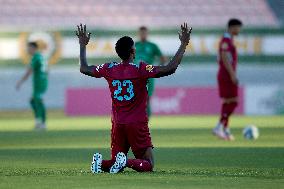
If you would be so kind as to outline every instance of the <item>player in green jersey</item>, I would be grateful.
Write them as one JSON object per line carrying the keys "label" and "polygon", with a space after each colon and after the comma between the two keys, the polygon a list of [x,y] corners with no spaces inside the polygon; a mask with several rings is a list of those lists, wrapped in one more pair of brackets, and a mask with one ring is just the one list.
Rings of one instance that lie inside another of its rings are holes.
{"label": "player in green jersey", "polygon": [[[160,60],[160,64],[164,64],[167,60],[165,56],[164,56],[159,48],[155,43],[148,41],[148,28],[144,26],[141,26],[138,33],[139,37],[139,42],[138,40],[135,44],[136,52],[135,63],[137,64],[141,61],[143,61],[148,64],[154,64],[155,59],[157,56]],[[148,96],[149,96],[147,108],[148,115],[149,117],[151,116],[151,112],[150,99],[154,92],[155,85],[154,84],[154,78],[150,78],[147,85],[148,91]]]}
{"label": "player in green jersey", "polygon": [[32,97],[30,101],[31,106],[33,110],[35,118],[35,129],[46,129],[46,111],[45,106],[43,102],[43,96],[47,89],[48,84],[47,71],[47,64],[40,52],[39,52],[37,43],[35,42],[29,42],[28,45],[28,52],[31,56],[31,61],[23,77],[17,82],[16,89],[20,89],[21,85],[28,79],[30,75],[33,75],[32,81],[33,89]]}

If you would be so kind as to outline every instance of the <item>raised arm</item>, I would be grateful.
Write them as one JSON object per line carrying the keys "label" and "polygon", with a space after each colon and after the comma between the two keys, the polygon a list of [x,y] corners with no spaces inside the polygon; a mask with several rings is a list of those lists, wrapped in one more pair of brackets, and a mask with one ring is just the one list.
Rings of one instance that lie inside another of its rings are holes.
{"label": "raised arm", "polygon": [[91,33],[87,33],[86,30],[86,25],[83,26],[82,24],[78,25],[77,24],[77,29],[76,34],[79,40],[80,48],[80,56],[79,60],[80,64],[80,72],[86,75],[90,76],[95,77],[93,73],[93,69],[94,70],[96,66],[89,66],[87,62],[86,53],[86,46],[88,43],[89,42]]}
{"label": "raised arm", "polygon": [[163,66],[158,66],[157,69],[157,75],[155,76],[160,77],[167,76],[173,74],[176,70],[182,59],[185,52],[186,47],[188,44],[190,39],[190,35],[192,30],[192,28],[189,29],[187,23],[183,23],[185,24],[181,25],[181,30],[179,33],[179,38],[181,42],[180,46],[175,55],[170,61],[167,65]]}
{"label": "raised arm", "polygon": [[160,58],[160,65],[165,65],[167,62],[167,57],[163,55],[161,55]]}

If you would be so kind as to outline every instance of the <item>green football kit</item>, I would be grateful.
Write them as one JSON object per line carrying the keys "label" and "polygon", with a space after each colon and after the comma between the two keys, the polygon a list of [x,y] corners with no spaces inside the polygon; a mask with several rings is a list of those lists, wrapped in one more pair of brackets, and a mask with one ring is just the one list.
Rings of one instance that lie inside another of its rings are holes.
{"label": "green football kit", "polygon": [[46,117],[46,111],[44,103],[42,98],[47,89],[48,85],[47,67],[47,63],[39,52],[36,52],[33,56],[31,60],[30,66],[31,66],[33,73],[32,81],[33,89],[32,97],[31,102],[30,102],[36,118],[37,119],[41,120],[42,123],[45,123]]}

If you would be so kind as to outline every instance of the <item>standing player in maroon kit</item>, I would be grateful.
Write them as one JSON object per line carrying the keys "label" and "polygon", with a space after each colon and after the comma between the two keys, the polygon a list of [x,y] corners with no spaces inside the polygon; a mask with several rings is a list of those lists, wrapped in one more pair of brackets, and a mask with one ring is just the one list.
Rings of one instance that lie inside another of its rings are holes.
{"label": "standing player in maroon kit", "polygon": [[[166,66],[153,66],[141,61],[138,65],[133,63],[135,56],[135,44],[131,37],[125,36],[119,39],[115,45],[115,49],[118,55],[123,60],[119,62],[106,63],[98,66],[89,66],[86,59],[86,45],[88,44],[91,34],[86,32],[86,25],[79,25],[76,34],[79,38],[80,50],[80,72],[89,76],[99,78],[103,77],[107,80],[111,94],[112,102],[112,116],[111,145],[111,160],[103,160],[101,153],[94,153],[93,160],[91,167],[92,173],[99,173],[104,172],[117,173],[128,167],[140,172],[153,171],[154,163],[152,148],[153,148],[148,126],[148,119],[146,110],[148,97],[147,88],[147,82],[149,78],[157,78],[167,76],[173,74],[182,60],[186,47],[190,41],[191,28],[189,29],[186,23],[184,23],[179,34],[179,38],[181,42],[180,46],[172,60]],[[130,147],[136,159],[127,159],[127,154]]]}
{"label": "standing player in maroon kit", "polygon": [[219,65],[219,69],[217,77],[218,80],[219,94],[223,102],[222,103],[221,113],[219,122],[213,130],[213,134],[225,140],[234,140],[234,136],[231,133],[228,126],[229,117],[231,116],[238,104],[238,81],[236,72],[237,64],[237,50],[233,42],[233,37],[239,34],[242,26],[242,22],[237,19],[230,19],[228,23],[228,27],[221,40],[219,46],[219,56],[218,61]]}

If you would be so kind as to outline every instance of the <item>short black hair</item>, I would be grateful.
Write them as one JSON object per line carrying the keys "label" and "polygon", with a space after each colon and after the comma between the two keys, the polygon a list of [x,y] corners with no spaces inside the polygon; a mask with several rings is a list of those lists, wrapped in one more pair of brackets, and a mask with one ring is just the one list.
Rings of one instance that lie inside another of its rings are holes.
{"label": "short black hair", "polygon": [[139,31],[148,31],[148,28],[145,26],[141,26],[140,28],[139,26]]}
{"label": "short black hair", "polygon": [[38,49],[38,44],[35,42],[28,42],[28,46],[30,46],[36,49]]}
{"label": "short black hair", "polygon": [[236,18],[231,18],[228,22],[228,27],[235,26],[242,26],[243,25],[241,20],[240,20]]}
{"label": "short black hair", "polygon": [[119,57],[123,60],[128,60],[130,56],[132,48],[133,48],[134,44],[134,42],[132,38],[128,36],[125,36],[121,38],[116,42],[115,49]]}

